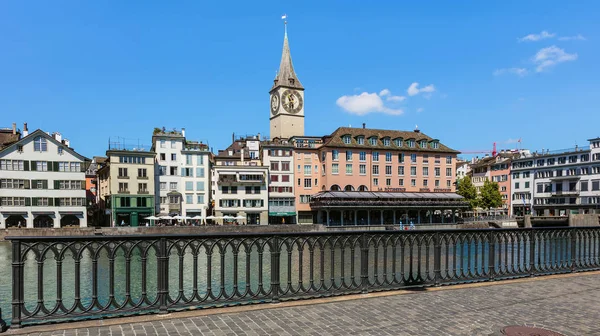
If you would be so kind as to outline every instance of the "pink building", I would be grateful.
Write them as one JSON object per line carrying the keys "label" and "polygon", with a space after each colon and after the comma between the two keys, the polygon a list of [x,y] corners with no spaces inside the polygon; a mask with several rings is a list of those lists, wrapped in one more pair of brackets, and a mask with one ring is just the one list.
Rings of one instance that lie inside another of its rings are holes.
{"label": "pink building", "polygon": [[316,223],[365,225],[398,223],[402,221],[406,223],[442,222],[452,220],[454,211],[463,209],[465,205],[461,197],[455,194],[455,180],[454,167],[458,152],[447,147],[434,138],[427,136],[418,130],[406,131],[367,129],[363,123],[363,128],[340,127],[331,134],[322,138],[299,137],[293,138],[295,144],[296,180],[295,191],[299,216],[316,218]]}

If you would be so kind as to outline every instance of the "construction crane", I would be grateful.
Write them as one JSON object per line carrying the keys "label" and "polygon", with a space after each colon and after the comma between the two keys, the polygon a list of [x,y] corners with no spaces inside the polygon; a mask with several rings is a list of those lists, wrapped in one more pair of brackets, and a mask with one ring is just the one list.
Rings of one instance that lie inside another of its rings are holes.
{"label": "construction crane", "polygon": [[460,150],[461,154],[491,154],[492,157],[495,157],[497,153],[496,144],[496,142],[493,143],[493,148],[490,152],[490,150]]}

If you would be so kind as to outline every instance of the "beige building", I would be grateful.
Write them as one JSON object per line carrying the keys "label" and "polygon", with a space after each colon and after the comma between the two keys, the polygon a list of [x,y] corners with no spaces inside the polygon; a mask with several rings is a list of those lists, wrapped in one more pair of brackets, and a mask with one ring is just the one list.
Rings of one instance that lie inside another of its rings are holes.
{"label": "beige building", "polygon": [[155,215],[155,184],[154,179],[155,173],[154,168],[155,152],[136,149],[132,150],[120,148],[118,149],[110,149],[106,152],[107,160],[103,166],[98,169],[99,197],[99,205],[105,217],[105,223],[110,226],[141,226],[151,222],[144,218]]}
{"label": "beige building", "polygon": [[219,151],[214,158],[214,164],[212,168],[212,193],[214,204],[212,215],[218,217],[229,216],[231,219],[217,219],[217,223],[226,223],[237,222],[243,224],[249,224],[264,225],[268,224],[268,184],[267,180],[269,167],[262,166],[259,153],[260,143],[260,136],[248,136],[234,141],[227,149]]}

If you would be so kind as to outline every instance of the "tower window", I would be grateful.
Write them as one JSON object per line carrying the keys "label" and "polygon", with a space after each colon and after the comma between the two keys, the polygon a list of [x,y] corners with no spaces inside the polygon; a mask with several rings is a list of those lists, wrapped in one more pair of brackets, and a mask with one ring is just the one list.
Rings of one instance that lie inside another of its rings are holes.
{"label": "tower window", "polygon": [[289,83],[290,85],[294,85],[295,81],[295,79],[291,78],[289,78]]}

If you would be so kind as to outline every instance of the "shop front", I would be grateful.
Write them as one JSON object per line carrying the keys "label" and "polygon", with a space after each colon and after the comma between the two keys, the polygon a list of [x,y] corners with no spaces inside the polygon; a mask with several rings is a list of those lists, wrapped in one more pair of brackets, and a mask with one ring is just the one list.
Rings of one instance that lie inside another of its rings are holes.
{"label": "shop front", "polygon": [[273,225],[276,224],[296,224],[296,212],[269,212],[269,224]]}

